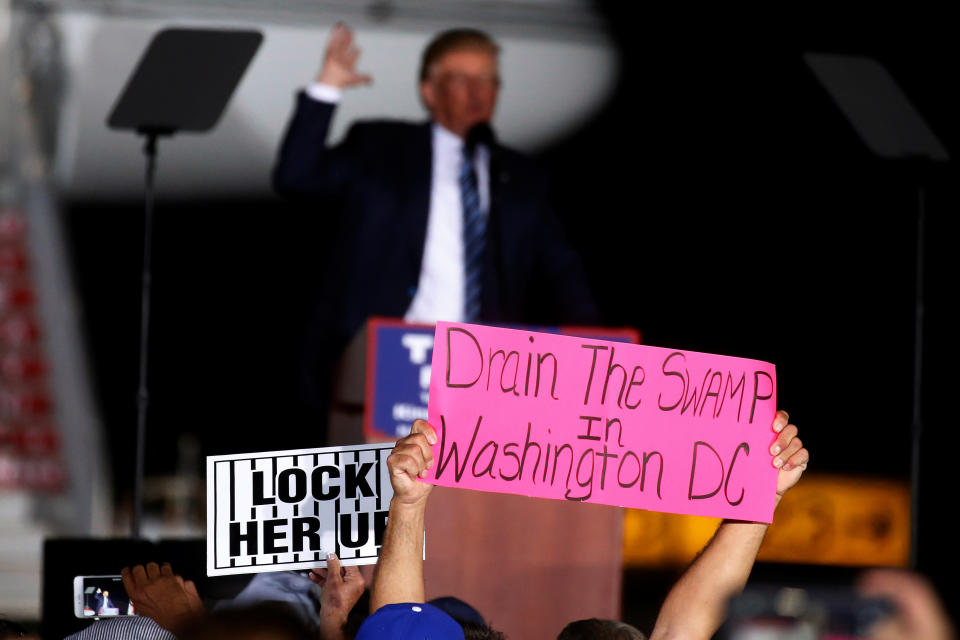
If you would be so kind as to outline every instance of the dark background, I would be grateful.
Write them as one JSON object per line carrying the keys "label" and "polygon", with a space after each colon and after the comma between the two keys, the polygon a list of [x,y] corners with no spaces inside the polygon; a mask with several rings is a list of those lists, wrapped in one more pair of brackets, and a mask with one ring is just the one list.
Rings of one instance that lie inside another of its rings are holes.
{"label": "dark background", "polygon": [[[941,16],[915,14],[852,22],[833,14],[793,16],[628,14],[628,3],[601,4],[622,53],[622,78],[616,95],[592,123],[540,154],[555,180],[558,208],[573,243],[580,249],[592,287],[609,324],[639,327],[647,344],[757,358],[777,363],[780,406],[791,413],[811,454],[811,470],[901,478],[909,475],[914,343],[917,188],[925,189],[927,205],[926,302],[923,414],[925,422],[919,564],[946,591],[954,553],[936,511],[950,494],[953,340],[956,255],[951,227],[958,205],[954,163],[933,167],[873,158],[802,61],[804,51],[870,55],[886,66],[953,156],[960,153],[954,39],[937,35]],[[279,447],[298,419],[297,372],[306,315],[329,236],[320,217],[277,200],[185,203],[164,201],[162,141],[155,239],[147,473],[172,470],[177,434],[198,433],[207,455]],[[76,203],[66,212],[99,398],[121,489],[132,476],[142,223],[141,203]],[[645,588],[635,575],[627,574],[626,590]]]}

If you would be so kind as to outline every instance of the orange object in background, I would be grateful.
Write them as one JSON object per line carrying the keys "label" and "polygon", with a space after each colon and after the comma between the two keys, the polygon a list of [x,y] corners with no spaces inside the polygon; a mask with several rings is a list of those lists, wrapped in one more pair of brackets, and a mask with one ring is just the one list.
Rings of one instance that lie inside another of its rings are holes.
{"label": "orange object in background", "polygon": [[[806,475],[784,498],[776,511],[773,524],[768,531],[758,557],[758,561],[854,566],[907,566],[909,553],[910,511],[910,491],[905,481],[822,474]],[[668,567],[688,564],[709,540],[720,521],[716,519],[632,510],[625,510],[623,564],[628,567]]]}

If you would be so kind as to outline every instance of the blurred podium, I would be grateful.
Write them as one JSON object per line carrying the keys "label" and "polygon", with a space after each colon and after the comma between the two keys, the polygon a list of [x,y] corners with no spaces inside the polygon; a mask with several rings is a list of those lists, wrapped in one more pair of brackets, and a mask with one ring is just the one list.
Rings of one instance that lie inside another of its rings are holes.
{"label": "blurred podium", "polygon": [[482,613],[490,625],[512,638],[553,640],[568,622],[584,618],[620,619],[621,609],[623,508],[438,487],[432,492],[426,518],[426,547],[425,580],[427,599],[452,594],[470,603]]}
{"label": "blurred podium", "polygon": [[[623,510],[616,507],[438,487],[433,491],[427,513],[425,579],[427,599],[451,595],[461,598],[479,610],[493,627],[514,638],[554,639],[567,622],[585,617],[619,619],[621,606]],[[349,344],[339,365],[332,397],[329,431],[330,445],[394,440],[405,435],[416,418],[425,418],[434,327],[408,324],[400,320],[375,318]],[[582,327],[536,329],[633,343],[640,341],[637,331]]]}

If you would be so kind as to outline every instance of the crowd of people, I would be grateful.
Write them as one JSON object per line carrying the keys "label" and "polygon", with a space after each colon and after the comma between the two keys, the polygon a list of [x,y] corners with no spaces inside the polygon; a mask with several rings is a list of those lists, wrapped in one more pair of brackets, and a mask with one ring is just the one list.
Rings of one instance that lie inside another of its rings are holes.
{"label": "crowd of people", "polygon": [[[342,566],[336,555],[328,554],[326,567],[312,570],[308,578],[293,572],[259,574],[238,597],[208,609],[192,581],[181,578],[168,563],[151,563],[121,569],[123,584],[139,616],[101,619],[69,639],[74,640],[118,640],[125,637],[146,640],[205,640],[217,638],[296,640],[321,638],[325,640],[412,638],[427,640],[503,640],[506,636],[488,624],[487,617],[454,595],[426,601],[423,567],[425,515],[433,485],[422,481],[435,462],[431,446],[438,440],[433,425],[417,420],[410,435],[398,441],[387,461],[393,492],[380,559],[369,582],[357,566]],[[712,539],[669,591],[649,636],[651,640],[711,638],[724,621],[729,600],[744,588],[766,530],[767,524],[727,520],[721,523]],[[870,637],[880,640],[950,640],[956,634],[935,593],[921,577],[907,572],[876,570],[865,574],[859,589],[864,596],[887,598],[893,605],[892,613],[875,624]],[[778,469],[777,502],[800,480],[810,457],[784,411],[779,411],[771,427],[775,439],[769,450],[771,464]],[[646,638],[642,631],[620,621],[591,619],[571,621],[558,633],[558,640]],[[517,606],[532,595],[517,592]]]}

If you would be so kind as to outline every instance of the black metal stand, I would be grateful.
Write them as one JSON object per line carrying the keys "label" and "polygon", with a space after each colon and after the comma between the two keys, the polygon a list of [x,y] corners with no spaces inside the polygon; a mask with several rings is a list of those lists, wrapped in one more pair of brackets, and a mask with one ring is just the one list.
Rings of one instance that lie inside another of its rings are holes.
{"label": "black metal stand", "polygon": [[133,538],[141,537],[143,518],[143,490],[146,428],[149,399],[147,380],[152,267],[152,242],[157,146],[158,138],[179,131],[207,131],[216,124],[262,40],[262,35],[255,31],[172,28],[161,31],[152,40],[118,99],[108,119],[108,125],[113,129],[134,130],[145,137],[144,152],[146,159],[144,241],[143,256],[135,465],[131,533]]}
{"label": "black metal stand", "polygon": [[149,399],[147,383],[149,329],[152,269],[152,237],[153,215],[155,203],[155,182],[157,147],[157,138],[164,133],[153,130],[141,132],[146,137],[143,150],[146,158],[145,183],[145,212],[142,275],[141,312],[137,406],[138,417],[137,422],[134,487],[134,509],[131,530],[132,538],[141,537],[143,508],[143,490],[146,422]]}
{"label": "black metal stand", "polygon": [[950,160],[948,152],[886,69],[876,60],[864,57],[817,53],[806,53],[805,61],[871,152],[880,157],[902,163],[916,177],[918,191],[917,214],[915,319],[910,463],[911,497],[909,562],[912,569],[918,568],[919,537],[920,459],[922,428],[922,367],[923,361],[926,194],[922,179],[936,163],[944,163]]}
{"label": "black metal stand", "polygon": [[913,400],[911,430],[911,519],[909,562],[910,568],[916,570],[918,566],[919,514],[920,486],[920,453],[922,429],[922,368],[924,319],[925,315],[924,298],[925,225],[926,192],[923,186],[918,186],[917,215],[915,321]]}

